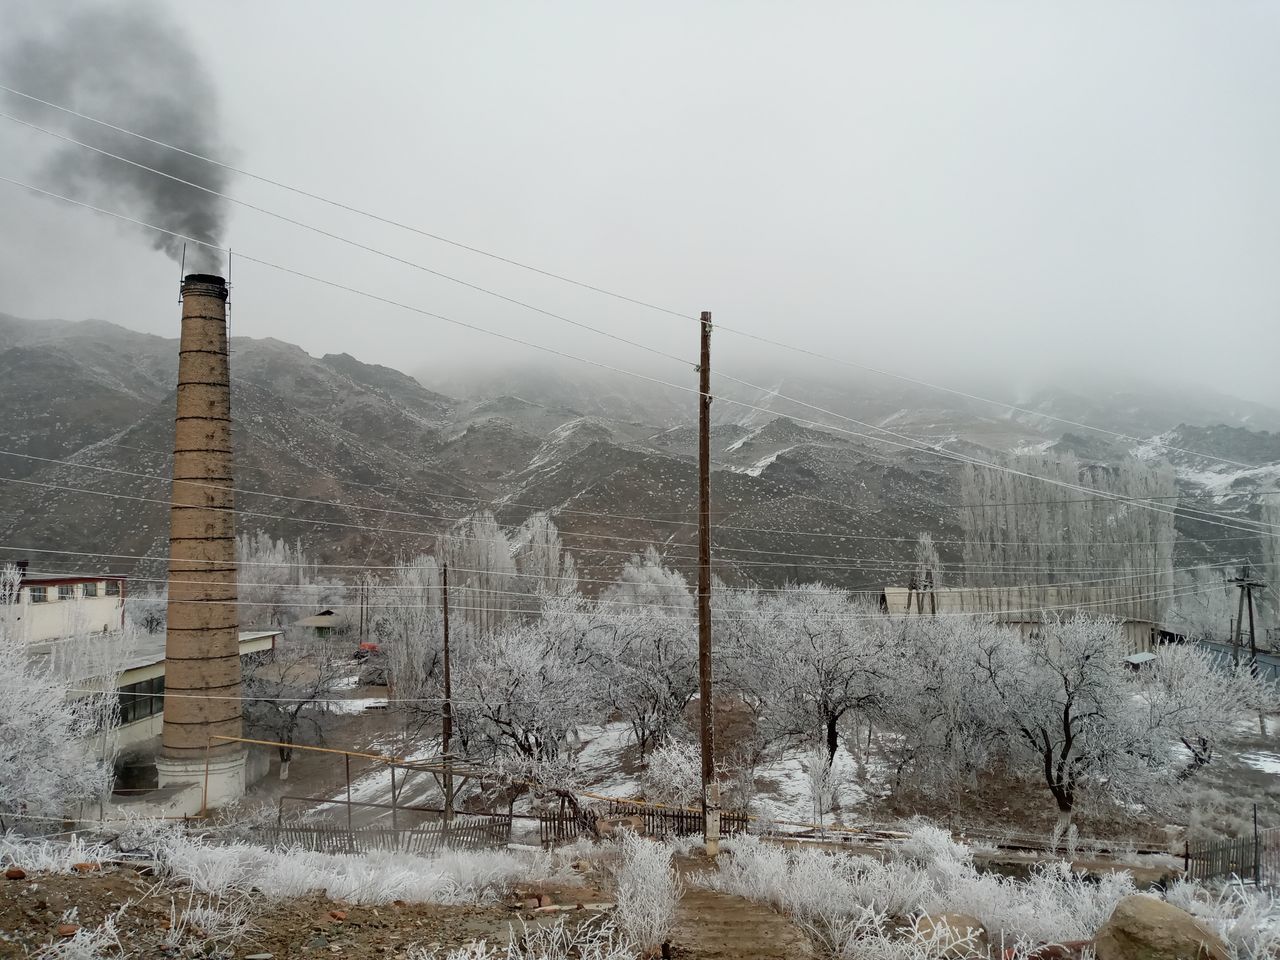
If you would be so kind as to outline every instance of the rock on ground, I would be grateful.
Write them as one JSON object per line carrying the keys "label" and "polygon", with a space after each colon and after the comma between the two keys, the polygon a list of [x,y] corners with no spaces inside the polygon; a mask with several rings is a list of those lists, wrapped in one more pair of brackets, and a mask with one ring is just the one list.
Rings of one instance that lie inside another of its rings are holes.
{"label": "rock on ground", "polygon": [[1230,960],[1229,950],[1219,936],[1185,911],[1156,898],[1145,895],[1131,895],[1121,900],[1106,923],[1098,931],[1095,947],[1098,960]]}

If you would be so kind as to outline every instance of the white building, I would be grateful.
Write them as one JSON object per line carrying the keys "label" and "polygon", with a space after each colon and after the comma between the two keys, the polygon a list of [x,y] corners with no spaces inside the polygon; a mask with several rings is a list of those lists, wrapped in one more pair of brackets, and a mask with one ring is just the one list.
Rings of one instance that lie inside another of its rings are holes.
{"label": "white building", "polygon": [[78,633],[119,631],[123,626],[127,579],[117,576],[45,574],[29,576],[23,572],[15,599],[18,608],[13,619],[23,638],[32,643],[42,643],[71,637]]}
{"label": "white building", "polygon": [[[127,595],[127,578],[119,576],[54,574],[27,574],[24,568],[7,621],[16,628],[32,657],[46,658],[50,666],[85,691],[101,689],[103,674],[118,674],[120,713],[118,726],[109,732],[110,741],[121,757],[146,760],[158,752],[163,723],[166,632],[147,633],[124,630],[125,599]],[[271,654],[283,632],[277,631],[240,631],[239,648],[241,657]],[[71,655],[73,646],[79,652],[83,645],[74,639],[91,641],[87,646],[95,651],[87,657]],[[91,752],[105,748],[104,734],[100,731]]]}

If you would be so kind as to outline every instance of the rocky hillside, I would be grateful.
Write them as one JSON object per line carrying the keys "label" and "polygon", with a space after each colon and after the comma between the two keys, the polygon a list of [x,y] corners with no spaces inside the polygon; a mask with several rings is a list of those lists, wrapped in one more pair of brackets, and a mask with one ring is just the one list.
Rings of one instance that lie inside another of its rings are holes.
{"label": "rocky hillside", "polygon": [[[551,510],[586,576],[612,576],[631,553],[655,542],[692,576],[696,526],[696,432],[690,395],[637,381],[618,384],[593,371],[522,368],[493,381],[477,376],[462,389],[434,380],[435,391],[404,373],[341,354],[316,358],[282,341],[237,338],[232,346],[240,527],[301,540],[320,560],[342,563],[385,563],[428,548],[453,521],[478,506],[490,506],[504,523],[519,523],[535,510]],[[730,581],[769,584],[819,579],[867,590],[902,578],[915,533],[926,529],[940,540],[957,540],[955,465],[934,455],[868,439],[869,429],[803,408],[784,398],[792,393],[819,407],[940,446],[985,457],[1007,450],[1061,447],[1100,461],[1129,452],[1173,461],[1185,490],[1210,508],[1245,517],[1257,513],[1257,492],[1280,481],[1280,437],[1240,426],[1239,417],[1262,418],[1261,407],[1219,405],[1231,427],[1163,425],[1159,409],[1144,413],[1127,404],[1113,422],[1090,408],[1089,417],[1121,432],[1145,423],[1164,431],[1139,444],[1077,430],[1064,436],[1063,424],[893,382],[795,376],[773,380],[764,391],[730,385],[715,406],[713,491],[718,573]],[[51,568],[92,565],[138,574],[134,556],[164,557],[177,342],[102,323],[35,322],[0,316],[0,478],[0,544],[111,555],[99,560],[29,554]],[[1038,398],[1034,409],[1061,417],[1084,409],[1069,395]],[[1231,555],[1254,547],[1233,542],[1180,551],[1188,557]],[[1178,454],[1178,446],[1241,461],[1241,468]],[[1202,522],[1182,519],[1186,534],[1205,536]],[[814,427],[814,418],[840,425],[836,431]],[[944,544],[943,560],[959,556]]]}

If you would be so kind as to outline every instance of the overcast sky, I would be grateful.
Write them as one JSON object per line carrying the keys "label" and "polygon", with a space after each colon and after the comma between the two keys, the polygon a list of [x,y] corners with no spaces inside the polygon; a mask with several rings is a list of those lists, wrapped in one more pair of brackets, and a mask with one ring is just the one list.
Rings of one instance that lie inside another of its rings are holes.
{"label": "overcast sky", "polygon": [[[1280,403],[1280,110],[1280,4],[1272,2],[938,2],[349,3],[225,1],[160,5],[200,53],[216,90],[225,156],[244,168],[455,239],[623,293],[837,355],[957,385],[996,371],[1010,397],[1042,376],[1093,370],[1200,381],[1243,396]],[[177,334],[177,267],[131,229],[0,183],[0,310],[25,317],[102,318],[151,333]],[[343,351],[408,370],[511,355],[489,338],[240,261],[234,266],[234,333],[295,341],[314,353]],[[655,368],[632,350],[243,209],[233,209],[226,238],[235,249],[432,311],[629,367]],[[244,179],[231,180],[230,194],[568,316],[693,358],[695,324],[606,299]],[[35,180],[50,151],[49,139],[0,119],[0,175]],[[59,5],[0,0],[0,22],[12,24]],[[747,361],[726,333],[717,338],[723,365]],[[142,70],[143,53],[112,58],[121,70]]]}

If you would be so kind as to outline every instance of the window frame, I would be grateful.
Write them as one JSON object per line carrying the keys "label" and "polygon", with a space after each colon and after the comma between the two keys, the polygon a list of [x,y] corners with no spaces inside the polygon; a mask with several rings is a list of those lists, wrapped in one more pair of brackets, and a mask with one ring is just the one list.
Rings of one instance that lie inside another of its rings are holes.
{"label": "window frame", "polygon": [[48,603],[47,587],[43,586],[32,586],[28,588],[28,598],[30,603]]}

